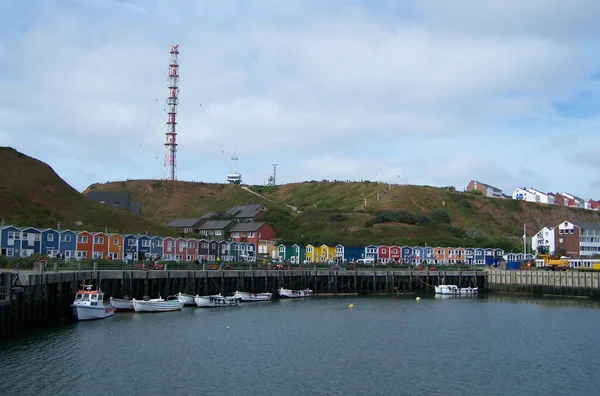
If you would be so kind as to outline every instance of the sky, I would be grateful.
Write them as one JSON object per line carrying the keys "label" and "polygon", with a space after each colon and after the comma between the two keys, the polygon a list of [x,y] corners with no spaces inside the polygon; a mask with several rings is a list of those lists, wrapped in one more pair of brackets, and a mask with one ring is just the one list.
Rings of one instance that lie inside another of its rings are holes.
{"label": "sky", "polygon": [[180,45],[180,87],[178,117],[177,179],[221,183],[232,170],[231,155],[237,155],[236,169],[247,184],[265,184],[277,163],[277,184],[314,180],[369,180],[389,183],[465,187],[471,179],[490,184],[509,194],[517,187],[530,187],[549,192],[568,192],[586,199],[600,199],[600,1],[594,0],[368,0],[260,0],[186,1],[178,0],[2,0],[0,6],[0,143],[48,163],[59,175],[80,192],[92,183],[131,179],[160,179],[164,177],[167,81],[170,44]]}

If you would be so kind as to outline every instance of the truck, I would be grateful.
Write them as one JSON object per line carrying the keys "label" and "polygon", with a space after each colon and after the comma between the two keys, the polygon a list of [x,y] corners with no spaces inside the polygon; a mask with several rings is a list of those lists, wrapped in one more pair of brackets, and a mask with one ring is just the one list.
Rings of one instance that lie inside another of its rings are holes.
{"label": "truck", "polygon": [[546,269],[551,270],[569,270],[569,262],[567,257],[562,256],[558,259],[553,259],[550,255],[546,254],[540,254],[538,257],[543,260],[543,265]]}

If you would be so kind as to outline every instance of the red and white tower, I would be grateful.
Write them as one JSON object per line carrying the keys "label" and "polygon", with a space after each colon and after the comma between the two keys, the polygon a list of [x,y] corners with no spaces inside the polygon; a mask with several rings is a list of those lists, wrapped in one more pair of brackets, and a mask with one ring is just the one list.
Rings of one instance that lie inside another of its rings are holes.
{"label": "red and white tower", "polygon": [[176,169],[177,165],[176,156],[177,148],[176,135],[176,119],[178,102],[179,84],[179,71],[178,56],[179,54],[178,45],[172,45],[170,52],[171,56],[169,67],[168,85],[169,91],[169,95],[167,99],[167,111],[168,115],[165,146],[166,149],[164,161],[164,173],[163,178],[167,180],[176,180]]}

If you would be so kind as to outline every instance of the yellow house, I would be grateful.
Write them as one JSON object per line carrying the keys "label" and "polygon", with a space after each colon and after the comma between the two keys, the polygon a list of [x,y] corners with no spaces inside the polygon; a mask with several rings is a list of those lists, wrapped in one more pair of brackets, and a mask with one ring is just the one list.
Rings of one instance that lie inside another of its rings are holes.
{"label": "yellow house", "polygon": [[324,244],[319,248],[321,249],[320,254],[321,260],[319,261],[323,262],[334,261],[336,256],[336,251],[335,247],[330,247]]}
{"label": "yellow house", "polygon": [[315,262],[315,248],[313,245],[309,244],[307,246],[306,244],[305,259],[308,262]]}
{"label": "yellow house", "polygon": [[124,239],[122,235],[118,234],[109,234],[108,239],[108,256],[116,260],[123,260]]}

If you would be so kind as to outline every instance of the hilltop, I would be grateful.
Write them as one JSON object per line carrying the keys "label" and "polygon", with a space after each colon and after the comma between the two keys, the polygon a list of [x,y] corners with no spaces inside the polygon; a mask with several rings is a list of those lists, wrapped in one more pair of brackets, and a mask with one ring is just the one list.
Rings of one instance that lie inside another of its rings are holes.
{"label": "hilltop", "polygon": [[600,221],[600,212],[538,204],[511,200],[487,198],[477,194],[457,192],[452,188],[406,185],[392,185],[370,182],[307,182],[273,186],[248,186],[151,180],[131,180],[90,185],[86,191],[129,191],[132,199],[143,204],[143,216],[157,223],[166,224],[176,218],[194,218],[211,211],[223,211],[235,205],[263,203],[269,208],[266,217],[284,243],[401,244],[413,245],[499,247],[521,251],[524,223],[529,237],[546,225],[555,225],[566,219],[577,221]]}
{"label": "hilltop", "polygon": [[106,207],[88,200],[58,176],[50,166],[38,160],[25,155],[9,147],[0,147],[0,217],[5,223],[20,226],[32,226],[42,228],[55,228],[60,221],[62,229],[87,229],[91,231],[101,231],[108,227],[109,231],[114,232],[150,233],[154,234],[165,235],[170,232],[167,228],[152,221],[115,208]]}

